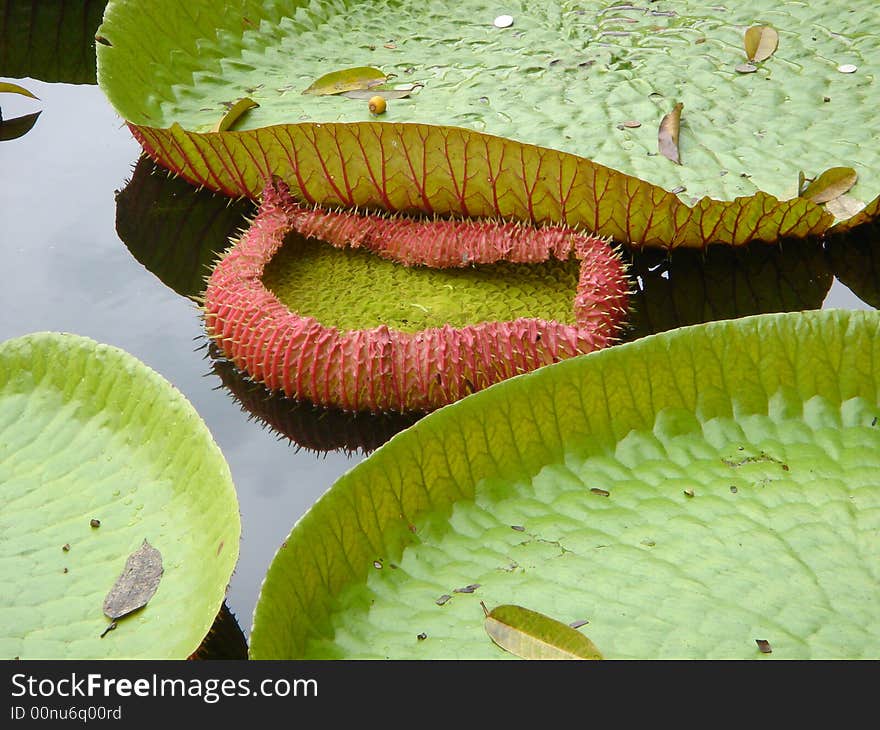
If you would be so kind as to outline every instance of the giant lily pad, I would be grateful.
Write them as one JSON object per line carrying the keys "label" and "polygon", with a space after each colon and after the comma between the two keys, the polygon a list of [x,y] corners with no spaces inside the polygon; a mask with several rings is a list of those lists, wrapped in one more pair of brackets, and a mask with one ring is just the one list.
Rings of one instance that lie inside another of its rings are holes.
{"label": "giant lily pad", "polygon": [[[880,550],[880,424],[880,313],[833,311],[754,316],[683,328],[573,359],[510,380],[431,414],[384,445],[343,477],[300,520],[275,556],[259,598],[251,639],[252,658],[427,657],[504,658],[484,633],[482,607],[514,603],[566,623],[577,620],[605,658],[815,658],[880,656],[877,561]],[[763,654],[755,640],[769,641],[773,654]]]}
{"label": "giant lily pad", "polygon": [[[0,553],[0,574],[4,587],[0,608],[0,654],[5,658],[186,658],[198,647],[220,609],[238,553],[240,524],[237,501],[227,464],[200,417],[181,394],[155,372],[121,350],[75,335],[38,333],[0,344]],[[119,620],[112,631],[101,607],[130,558],[146,540],[161,556],[162,569],[157,589],[142,608]]]}
{"label": "giant lily pad", "polygon": [[[862,141],[876,137],[879,123],[873,112],[878,55],[872,0],[856,0],[847,13],[753,0],[730,7],[696,5],[670,10],[589,2],[570,7],[535,2],[519,11],[512,29],[492,25],[497,10],[475,0],[453,15],[432,13],[421,3],[282,3],[271,0],[240,0],[233,9],[202,1],[183,7],[168,0],[110,0],[100,32],[111,44],[98,47],[99,83],[150,154],[189,179],[231,194],[256,196],[269,175],[282,174],[304,200],[331,206],[378,206],[399,210],[563,222],[638,245],[703,245],[715,241],[734,244],[825,231],[834,218],[806,201],[779,202],[796,196],[799,169],[813,176],[833,166],[850,165],[860,176],[854,195],[871,200],[880,191],[880,151]],[[391,102],[382,122],[371,122],[366,105],[349,99],[300,93],[329,69],[368,66],[426,85],[417,96]],[[733,68],[742,58],[742,29],[760,21],[779,30],[779,49],[755,74],[738,75]],[[683,103],[681,140],[687,164],[678,167],[656,153],[655,125],[674,101]],[[232,133],[206,134],[241,97],[258,102]],[[859,74],[840,74],[836,68],[843,60],[858,62]],[[694,208],[665,190],[680,190]],[[439,125],[430,133],[417,124]],[[620,124],[635,118],[641,126]]]}

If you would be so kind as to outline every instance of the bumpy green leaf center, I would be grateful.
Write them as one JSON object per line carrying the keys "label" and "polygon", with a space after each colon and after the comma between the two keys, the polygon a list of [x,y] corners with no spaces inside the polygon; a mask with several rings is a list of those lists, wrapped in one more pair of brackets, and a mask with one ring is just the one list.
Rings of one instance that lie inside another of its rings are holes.
{"label": "bumpy green leaf center", "polygon": [[523,317],[551,320],[566,324],[575,324],[573,304],[578,281],[579,263],[575,258],[565,262],[554,260],[537,264],[500,263],[452,269],[439,269],[421,266],[407,267],[362,250],[337,249],[323,242],[291,236],[265,269],[264,283],[289,309],[303,316],[312,316],[326,326],[335,326],[341,331],[368,329],[383,324],[390,328],[408,332],[447,325],[458,327],[492,321],[508,321]]}

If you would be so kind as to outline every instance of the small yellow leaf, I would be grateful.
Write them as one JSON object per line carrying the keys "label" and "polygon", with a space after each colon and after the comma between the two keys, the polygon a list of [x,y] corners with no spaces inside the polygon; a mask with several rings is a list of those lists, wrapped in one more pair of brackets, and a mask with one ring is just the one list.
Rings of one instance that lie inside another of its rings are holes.
{"label": "small yellow leaf", "polygon": [[749,60],[759,62],[766,60],[774,53],[778,46],[779,35],[777,31],[770,26],[752,26],[745,31],[744,38],[744,43],[746,54]]}
{"label": "small yellow leaf", "polygon": [[658,134],[658,144],[659,152],[672,161],[677,164],[681,164],[678,144],[681,113],[684,105],[680,102],[674,106],[672,111],[665,115],[661,121]]}
{"label": "small yellow leaf", "polygon": [[592,642],[584,635],[570,626],[538,612],[515,605],[501,605],[487,613],[484,625],[486,631],[494,642],[503,649],[522,658],[531,659],[603,659],[602,655]]}
{"label": "small yellow leaf", "polygon": [[239,118],[252,108],[260,106],[250,98],[245,97],[234,103],[213,128],[212,132],[220,132],[228,130]]}
{"label": "small yellow leaf", "polygon": [[858,178],[857,173],[851,167],[835,167],[827,170],[805,187],[799,196],[818,204],[825,203],[846,193],[854,186]]}
{"label": "small yellow leaf", "polygon": [[313,95],[333,95],[351,91],[370,89],[386,82],[390,78],[378,69],[370,67],[356,67],[332,72],[324,75],[315,81],[301,93]]}
{"label": "small yellow leaf", "polygon": [[13,93],[19,94],[31,98],[39,100],[39,98],[25,88],[10,82],[0,82],[0,92]]}

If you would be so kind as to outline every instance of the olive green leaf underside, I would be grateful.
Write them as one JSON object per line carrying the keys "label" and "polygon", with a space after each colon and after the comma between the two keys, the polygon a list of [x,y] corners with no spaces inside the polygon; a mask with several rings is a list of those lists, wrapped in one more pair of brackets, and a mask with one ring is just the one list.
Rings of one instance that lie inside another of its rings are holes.
{"label": "olive green leaf underside", "polygon": [[693,207],[661,188],[574,155],[461,129],[431,125],[364,122],[349,124],[291,124],[240,132],[194,134],[175,124],[169,130],[134,126],[131,130],[153,158],[192,181],[229,195],[258,197],[268,179],[277,175],[290,185],[292,194],[300,200],[328,207],[367,208],[438,215],[515,219],[537,224],[563,223],[639,247],[703,247],[712,242],[741,245],[754,241],[777,241],[782,237],[803,238],[824,233],[834,222],[833,216],[804,197],[781,201],[762,192],[728,202],[702,198]]}
{"label": "olive green leaf underside", "polygon": [[[0,603],[0,656],[7,658],[186,658],[199,646],[220,608],[238,553],[240,523],[237,500],[227,464],[200,417],[177,390],[135,358],[121,350],[74,335],[38,333],[0,344],[0,579],[5,587]],[[161,553],[164,570],[156,592],[145,607],[119,620],[116,628],[100,638],[109,623],[102,610],[103,601],[125,567],[127,558],[146,540]]]}
{"label": "olive green leaf underside", "polygon": [[504,382],[432,414],[398,435],[340,479],[299,522],[272,561],[256,610],[250,650],[253,658],[330,657],[506,658],[484,635],[482,607],[514,603],[564,622],[588,620],[587,633],[606,658],[763,657],[754,640],[767,639],[773,647],[772,658],[880,657],[878,599],[880,416],[880,314],[833,311],[758,316],[684,328],[570,360]]}
{"label": "olive green leaf underside", "polygon": [[[98,46],[98,81],[122,116],[135,124],[169,128],[175,122],[192,131],[209,131],[231,103],[248,96],[260,105],[243,118],[241,130],[295,122],[353,122],[370,120],[366,103],[336,96],[318,97],[301,93],[327,72],[367,66],[395,75],[395,82],[425,84],[417,95],[388,103],[387,121],[461,127],[576,154],[671,190],[684,185],[686,197],[728,199],[763,191],[780,198],[795,197],[800,169],[812,178],[831,166],[853,166],[861,179],[853,194],[865,202],[880,194],[880,148],[871,142],[880,135],[880,119],[875,113],[880,56],[880,25],[874,0],[851,0],[843,13],[837,6],[750,0],[725,5],[688,2],[617,4],[599,1],[519,3],[508,8],[515,24],[505,29],[493,27],[500,8],[485,0],[463,0],[454,13],[413,0],[393,2],[242,0],[220,6],[207,0],[182,5],[174,0],[110,0],[100,32],[113,46]],[[750,25],[771,25],[779,34],[778,50],[752,74],[737,74],[735,67],[747,59],[742,35]],[[675,165],[657,153],[657,128],[662,117],[679,102],[683,104],[680,142],[683,166]],[[844,63],[857,66],[855,74],[837,71]],[[642,126],[617,128],[626,120],[640,121]]]}

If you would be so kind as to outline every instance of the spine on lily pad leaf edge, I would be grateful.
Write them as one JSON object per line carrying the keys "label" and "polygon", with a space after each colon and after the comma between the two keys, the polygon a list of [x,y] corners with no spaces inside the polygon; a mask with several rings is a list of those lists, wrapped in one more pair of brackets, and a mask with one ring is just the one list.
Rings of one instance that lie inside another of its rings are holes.
{"label": "spine on lily pad leaf edge", "polygon": [[[606,240],[562,226],[533,227],[526,224],[480,220],[416,219],[403,216],[316,209],[294,201],[283,181],[266,184],[259,210],[249,229],[216,265],[205,293],[205,320],[208,334],[237,367],[272,390],[317,404],[356,411],[429,411],[493,384],[547,364],[614,344],[626,314],[630,286],[623,263]],[[418,264],[438,268],[500,262],[531,263],[575,257],[581,261],[574,307],[575,325],[532,318],[480,323],[461,327],[444,326],[411,333],[380,326],[362,330],[342,331],[290,310],[262,283],[264,269],[292,230],[339,247],[363,248],[404,265]]]}

